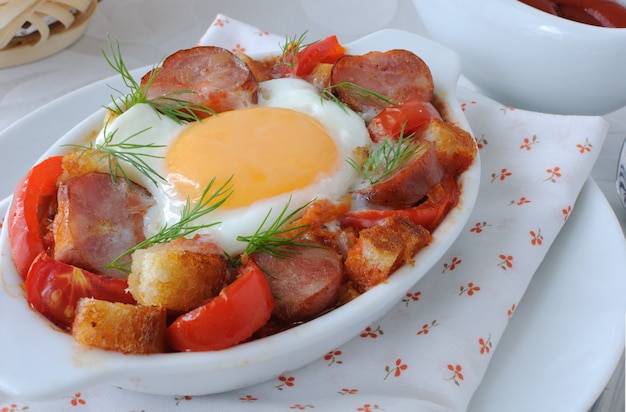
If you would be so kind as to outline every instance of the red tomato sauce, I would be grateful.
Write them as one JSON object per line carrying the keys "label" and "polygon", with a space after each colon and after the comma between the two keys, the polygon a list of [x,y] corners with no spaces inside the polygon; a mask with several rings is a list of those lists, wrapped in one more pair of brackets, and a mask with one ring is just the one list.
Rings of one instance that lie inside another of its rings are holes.
{"label": "red tomato sauce", "polygon": [[611,28],[626,28],[626,6],[619,3],[614,0],[518,0],[523,3],[540,10],[566,19],[586,24]]}

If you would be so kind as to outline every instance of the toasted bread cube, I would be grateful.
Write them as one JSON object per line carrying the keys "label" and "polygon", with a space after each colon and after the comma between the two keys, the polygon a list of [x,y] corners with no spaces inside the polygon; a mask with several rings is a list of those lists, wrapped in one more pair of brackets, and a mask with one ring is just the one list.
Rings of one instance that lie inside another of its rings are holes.
{"label": "toasted bread cube", "polygon": [[133,253],[132,258],[131,272],[128,277],[129,291],[138,303],[150,306],[161,306],[173,311],[185,312],[197,307],[209,299],[217,295],[223,287],[227,272],[227,261],[221,250],[212,240],[197,237],[193,239],[179,238],[165,244],[158,244],[146,249],[139,250]]}
{"label": "toasted bread cube", "polygon": [[415,224],[409,218],[399,215],[395,215],[383,219],[379,225],[361,230],[354,246],[349,250],[345,263],[346,270],[349,278],[353,283],[358,291],[362,293],[384,281],[399,267],[404,264],[414,264],[413,259],[417,252],[429,243],[432,238],[429,232],[421,226]]}
{"label": "toasted bread cube", "polygon": [[166,313],[165,308],[127,304],[91,298],[81,298],[77,304],[76,315],[72,327],[72,335],[79,343],[104,349],[118,351],[123,353],[138,354],[156,353],[163,352],[165,347]]}
{"label": "toasted bread cube", "polygon": [[452,123],[432,118],[424,130],[422,136],[428,140],[434,141],[439,161],[444,167],[446,171],[450,172],[456,175],[467,169],[471,164],[477,153],[477,149],[474,139],[469,132]]}

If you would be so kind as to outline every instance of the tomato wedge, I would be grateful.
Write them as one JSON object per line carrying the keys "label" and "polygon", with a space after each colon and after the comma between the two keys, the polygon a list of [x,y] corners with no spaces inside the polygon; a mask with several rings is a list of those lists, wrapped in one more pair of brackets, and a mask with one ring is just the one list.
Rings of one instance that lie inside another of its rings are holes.
{"label": "tomato wedge", "polygon": [[295,74],[298,76],[302,77],[310,74],[318,63],[334,63],[337,59],[345,54],[345,49],[338,41],[337,37],[334,34],[324,39],[311,44],[304,48],[298,53],[296,61]]}
{"label": "tomato wedge", "polygon": [[28,302],[35,310],[47,318],[61,329],[70,330],[74,317],[76,304],[81,297],[89,297],[116,302],[135,304],[136,302],[130,293],[126,291],[128,284],[125,279],[114,278],[103,275],[98,275],[65,263],[57,261],[48,256],[45,252],[41,252],[33,261],[25,281],[25,287]]}
{"label": "tomato wedge", "polygon": [[168,328],[166,332],[166,340],[171,347],[179,351],[207,351],[224,349],[237,344],[249,338],[262,326],[268,321],[271,316],[274,306],[274,298],[265,276],[255,263],[250,261],[239,278],[222,290],[219,295],[201,306],[178,317]]}
{"label": "tomato wedge", "polygon": [[403,131],[405,136],[418,130],[420,126],[424,125],[433,118],[441,119],[441,115],[437,110],[430,102],[418,99],[410,99],[397,106],[388,106],[372,119],[368,126],[368,131],[373,142],[377,143],[388,137],[393,138],[398,138]]}
{"label": "tomato wedge", "polygon": [[449,210],[455,206],[458,198],[457,187],[454,178],[450,175],[444,175],[440,183],[432,188],[427,195],[427,199],[423,202],[416,206],[405,209],[374,209],[349,212],[341,218],[341,225],[352,227],[358,230],[376,225],[380,220],[392,215],[405,215],[415,223],[422,226],[432,232],[441,222]]}
{"label": "tomato wedge", "polygon": [[62,172],[62,156],[53,156],[34,166],[24,178],[17,184],[13,197],[8,216],[9,241],[13,259],[19,274],[25,278],[31,263],[40,252],[51,248],[50,242],[45,239],[46,228],[50,222],[52,209],[55,207],[57,186],[57,181]]}

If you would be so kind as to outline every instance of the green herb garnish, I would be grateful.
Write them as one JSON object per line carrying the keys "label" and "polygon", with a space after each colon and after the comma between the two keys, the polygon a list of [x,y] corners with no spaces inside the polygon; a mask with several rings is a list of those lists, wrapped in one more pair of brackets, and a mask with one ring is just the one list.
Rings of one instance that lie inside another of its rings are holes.
{"label": "green herb garnish", "polygon": [[131,180],[128,176],[123,165],[124,162],[132,166],[151,181],[156,186],[158,186],[158,180],[163,181],[167,180],[155,170],[146,162],[145,158],[163,158],[159,156],[145,152],[146,149],[156,149],[166,147],[165,145],[158,145],[153,143],[143,144],[132,143],[132,139],[148,130],[148,128],[139,131],[115,143],[113,140],[118,131],[117,129],[109,133],[107,129],[108,122],[102,130],[104,140],[103,143],[96,144],[90,141],[88,146],[74,145],[69,145],[75,147],[82,151],[82,154],[89,153],[90,156],[99,156],[99,159],[106,158],[111,176],[115,181],[119,176],[123,176],[127,181]]}
{"label": "green herb garnish", "polygon": [[[281,258],[286,258],[294,254],[299,253],[294,247],[302,246],[307,247],[312,247],[311,244],[296,241],[310,228],[310,225],[300,225],[292,226],[286,225],[290,222],[304,209],[312,202],[309,202],[288,214],[287,213],[291,199],[290,199],[275,220],[268,228],[264,228],[271,214],[271,208],[254,234],[250,236],[237,236],[237,241],[248,242],[243,255],[248,256],[257,253],[266,253],[274,257]],[[235,265],[240,265],[242,261],[241,257],[236,259],[228,255],[229,260]]]}
{"label": "green herb garnish", "polygon": [[291,38],[287,37],[284,44],[280,45],[281,51],[281,55],[276,63],[279,65],[286,65],[292,68],[296,67],[297,61],[297,57],[299,52],[308,45],[304,43],[308,31],[306,31],[298,37],[295,36]]}
{"label": "green herb garnish", "polygon": [[100,50],[108,64],[120,75],[129,92],[125,93],[112,87],[111,88],[120,94],[119,101],[111,95],[112,106],[107,108],[117,114],[120,114],[136,104],[144,103],[149,105],[162,114],[180,124],[185,122],[198,121],[200,119],[197,113],[205,113],[213,116],[216,112],[204,105],[182,99],[176,98],[177,95],[188,94],[197,94],[192,90],[184,90],[169,92],[151,99],[147,99],[147,94],[159,70],[156,66],[150,71],[149,78],[144,86],[137,82],[128,69],[123,60],[120,48],[119,41],[114,43],[109,39],[110,58],[104,50]]}
{"label": "green herb garnish", "polygon": [[351,82],[346,81],[322,88],[320,88],[320,92],[321,98],[332,101],[339,105],[344,111],[346,110],[345,105],[333,92],[335,89],[339,89],[356,97],[365,99],[381,107],[388,105],[396,106],[397,104],[393,102],[387,97],[376,92],[370,90]]}
{"label": "green herb garnish", "polygon": [[214,226],[221,222],[215,222],[204,224],[193,224],[194,221],[206,215],[221,206],[233,193],[233,189],[230,184],[232,180],[232,175],[226,182],[215,191],[211,193],[212,188],[215,183],[215,178],[212,179],[204,190],[201,197],[196,204],[192,206],[191,200],[187,198],[180,220],[176,223],[169,226],[165,225],[159,232],[134,246],[121,254],[110,263],[106,268],[115,268],[123,271],[129,273],[128,266],[132,263],[130,259],[120,263],[124,257],[130,255],[135,251],[157,244],[169,242],[177,238],[190,235],[198,230]]}
{"label": "green herb garnish", "polygon": [[413,138],[414,134],[408,136],[404,136],[405,123],[398,138],[397,139],[387,138],[373,148],[364,164],[360,166],[352,159],[347,160],[350,165],[362,176],[372,184],[379,182],[406,163],[415,156],[425,150],[425,145],[421,142]]}

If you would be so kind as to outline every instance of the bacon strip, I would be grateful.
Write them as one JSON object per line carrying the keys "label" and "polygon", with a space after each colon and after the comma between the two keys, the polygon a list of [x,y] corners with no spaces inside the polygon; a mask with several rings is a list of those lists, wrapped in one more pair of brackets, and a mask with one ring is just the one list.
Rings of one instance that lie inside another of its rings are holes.
{"label": "bacon strip", "polygon": [[145,239],[143,219],[147,209],[153,205],[153,199],[145,188],[130,183],[123,179],[118,179],[114,182],[110,174],[104,173],[87,173],[69,179],[60,185],[58,192],[58,211],[53,223],[53,231],[55,243],[54,259],[97,273],[118,277],[126,277],[125,273],[116,269],[106,269],[106,266],[122,253]]}

